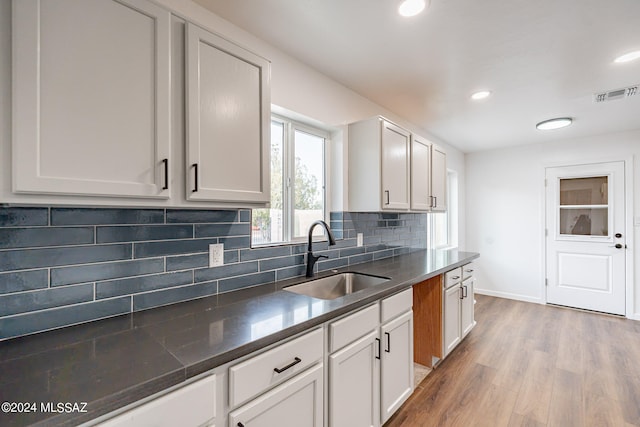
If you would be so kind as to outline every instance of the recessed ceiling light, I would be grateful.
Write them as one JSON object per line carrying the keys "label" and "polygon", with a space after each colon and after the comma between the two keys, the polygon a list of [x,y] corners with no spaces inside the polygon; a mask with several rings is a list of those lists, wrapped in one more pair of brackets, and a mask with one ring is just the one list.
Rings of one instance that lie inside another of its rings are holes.
{"label": "recessed ceiling light", "polygon": [[403,0],[398,9],[399,14],[404,17],[410,17],[414,16],[418,14],[424,10],[426,6],[426,0]]}
{"label": "recessed ceiling light", "polygon": [[637,59],[640,58],[640,49],[639,51],[635,51],[627,53],[616,58],[615,58],[614,62],[617,63],[624,63],[632,61]]}
{"label": "recessed ceiling light", "polygon": [[479,91],[472,94],[471,97],[474,100],[481,100],[487,98],[492,94],[490,93],[492,92],[484,90],[486,91]]}
{"label": "recessed ceiling light", "polygon": [[573,119],[568,117],[562,118],[556,118],[548,120],[543,121],[537,124],[536,123],[536,128],[540,130],[553,130],[561,128],[568,126],[572,124]]}

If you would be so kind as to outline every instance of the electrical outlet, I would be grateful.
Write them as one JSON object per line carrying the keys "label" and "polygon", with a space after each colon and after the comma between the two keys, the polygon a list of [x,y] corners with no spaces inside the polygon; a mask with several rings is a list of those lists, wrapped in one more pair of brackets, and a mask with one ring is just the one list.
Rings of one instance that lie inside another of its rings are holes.
{"label": "electrical outlet", "polygon": [[210,244],[209,247],[209,267],[223,266],[224,262],[224,244]]}
{"label": "electrical outlet", "polygon": [[363,233],[357,233],[357,247],[359,247],[363,246]]}

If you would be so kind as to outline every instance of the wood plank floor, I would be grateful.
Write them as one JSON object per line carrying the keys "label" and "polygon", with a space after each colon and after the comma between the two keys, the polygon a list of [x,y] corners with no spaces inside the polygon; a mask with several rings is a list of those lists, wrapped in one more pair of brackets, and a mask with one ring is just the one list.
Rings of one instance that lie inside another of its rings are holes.
{"label": "wood plank floor", "polygon": [[640,426],[640,322],[599,314],[485,296],[476,294],[476,327],[456,349],[418,385],[413,395],[384,427],[413,426],[493,426],[624,427]]}

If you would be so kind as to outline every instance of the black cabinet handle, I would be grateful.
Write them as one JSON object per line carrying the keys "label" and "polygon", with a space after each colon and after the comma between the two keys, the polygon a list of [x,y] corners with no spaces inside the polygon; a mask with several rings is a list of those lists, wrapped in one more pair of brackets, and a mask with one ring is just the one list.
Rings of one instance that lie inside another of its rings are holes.
{"label": "black cabinet handle", "polygon": [[464,292],[463,287],[460,287],[459,290],[460,291],[459,293],[460,295],[459,294],[459,299],[464,299]]}
{"label": "black cabinet handle", "polygon": [[240,422],[238,422],[237,425],[237,427],[244,427],[244,424]]}
{"label": "black cabinet handle", "polygon": [[463,288],[463,297],[466,298],[468,297],[468,289],[467,285],[464,285]]}
{"label": "black cabinet handle", "polygon": [[166,158],[162,160],[164,167],[165,183],[162,189],[165,190],[169,188],[169,175],[168,158]]}
{"label": "black cabinet handle", "polygon": [[274,371],[277,373],[281,373],[294,366],[302,361],[302,359],[295,357],[293,362],[289,364],[282,368],[274,368]]}
{"label": "black cabinet handle", "polygon": [[434,196],[433,199],[433,208],[436,208],[437,206],[437,196]]}
{"label": "black cabinet handle", "polygon": [[388,190],[383,191],[385,192],[386,196],[386,201],[385,205],[389,205],[390,203],[390,191]]}
{"label": "black cabinet handle", "polygon": [[198,190],[198,165],[199,164],[195,163],[192,165],[194,169],[194,189],[191,191],[193,192],[197,192]]}
{"label": "black cabinet handle", "polygon": [[390,333],[386,332],[385,333],[385,334],[387,338],[387,349],[386,347],[385,352],[390,353]]}
{"label": "black cabinet handle", "polygon": [[381,348],[381,340],[379,338],[375,338],[376,342],[377,340],[377,344],[378,354],[374,357],[379,360],[380,360]]}

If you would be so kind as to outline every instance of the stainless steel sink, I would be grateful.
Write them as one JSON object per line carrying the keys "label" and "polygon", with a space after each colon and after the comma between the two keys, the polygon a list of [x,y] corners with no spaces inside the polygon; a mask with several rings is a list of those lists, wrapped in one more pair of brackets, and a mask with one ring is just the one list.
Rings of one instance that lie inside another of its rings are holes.
{"label": "stainless steel sink", "polygon": [[331,300],[372,287],[382,284],[390,280],[388,278],[351,272],[346,272],[313,280],[284,288],[283,290],[325,300]]}

